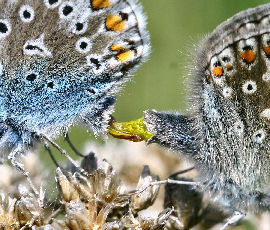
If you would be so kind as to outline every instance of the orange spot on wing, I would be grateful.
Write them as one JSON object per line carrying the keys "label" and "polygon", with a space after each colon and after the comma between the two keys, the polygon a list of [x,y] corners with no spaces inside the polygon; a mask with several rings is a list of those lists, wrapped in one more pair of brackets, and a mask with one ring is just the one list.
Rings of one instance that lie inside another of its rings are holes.
{"label": "orange spot on wing", "polygon": [[247,50],[245,51],[240,53],[240,56],[245,62],[250,63],[254,62],[256,55],[256,53],[252,50]]}
{"label": "orange spot on wing", "polygon": [[267,46],[263,47],[264,50],[267,55],[270,55],[270,46]]}
{"label": "orange spot on wing", "polygon": [[212,71],[212,73],[216,76],[222,76],[223,74],[223,68],[221,67],[214,67]]}
{"label": "orange spot on wing", "polygon": [[122,20],[122,17],[117,15],[108,15],[106,19],[106,28],[109,30],[120,32],[122,32],[124,29],[126,22]]}
{"label": "orange spot on wing", "polygon": [[233,66],[229,64],[225,64],[227,65],[225,66],[227,70],[229,70],[233,69]]}
{"label": "orange spot on wing", "polygon": [[114,44],[110,47],[112,51],[120,51],[124,49],[125,48],[117,44]]}
{"label": "orange spot on wing", "polygon": [[95,9],[100,9],[105,8],[110,6],[110,0],[92,0],[92,7]]}
{"label": "orange spot on wing", "polygon": [[133,50],[129,50],[122,52],[117,55],[117,59],[122,62],[125,62],[129,60],[135,56],[135,51]]}

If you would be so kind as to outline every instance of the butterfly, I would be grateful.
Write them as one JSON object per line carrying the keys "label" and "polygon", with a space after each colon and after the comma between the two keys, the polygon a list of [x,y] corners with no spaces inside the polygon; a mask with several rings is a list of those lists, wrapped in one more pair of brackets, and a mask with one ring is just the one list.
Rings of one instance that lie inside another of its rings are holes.
{"label": "butterfly", "polygon": [[[224,229],[230,224],[239,220],[249,211],[261,211],[270,210],[270,195],[269,191],[270,173],[270,104],[269,96],[270,82],[270,3],[240,12],[220,25],[198,45],[195,60],[193,64],[190,97],[187,115],[168,112],[158,112],[154,110],[146,110],[143,118],[123,125],[125,129],[117,123],[113,123],[111,133],[115,136],[123,136],[127,139],[146,140],[148,144],[157,143],[179,153],[193,162],[198,172],[198,181],[202,190],[208,192],[224,209],[236,211],[235,216],[230,219]],[[134,130],[126,128],[131,124]]]}
{"label": "butterfly", "polygon": [[106,131],[115,102],[116,94],[129,79],[129,75],[147,58],[150,49],[148,33],[146,29],[146,19],[142,11],[142,7],[134,0],[70,0],[66,1],[58,0],[5,0],[0,2],[0,121],[0,160],[4,160],[7,154],[12,163],[19,169],[24,168],[18,162],[18,158],[44,137],[49,140],[67,132],[72,125],[83,124],[97,133],[102,133]]}

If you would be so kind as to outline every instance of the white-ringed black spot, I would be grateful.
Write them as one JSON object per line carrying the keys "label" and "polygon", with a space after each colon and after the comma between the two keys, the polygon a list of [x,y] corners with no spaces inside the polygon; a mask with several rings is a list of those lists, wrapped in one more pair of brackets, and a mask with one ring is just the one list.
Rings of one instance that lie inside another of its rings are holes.
{"label": "white-ringed black spot", "polygon": [[76,49],[81,53],[85,53],[89,52],[92,46],[90,39],[86,38],[87,37],[83,37],[79,39],[76,44]]}
{"label": "white-ringed black spot", "polygon": [[78,23],[80,22],[76,23],[75,28],[76,26],[76,31],[82,31],[84,27],[83,23]]}
{"label": "white-ringed black spot", "polygon": [[86,42],[82,41],[80,44],[80,48],[83,50],[85,50],[87,48],[88,44]]}
{"label": "white-ringed black spot", "polygon": [[11,27],[10,23],[6,20],[0,20],[0,38],[3,38],[9,35],[11,31]]}
{"label": "white-ringed black spot", "polygon": [[1,22],[0,23],[0,33],[6,33],[8,30],[8,28],[6,24]]}
{"label": "white-ringed black spot", "polygon": [[224,87],[222,93],[225,98],[227,98],[231,96],[233,91],[232,88],[228,87]]}
{"label": "white-ringed black spot", "polygon": [[19,11],[19,14],[20,18],[22,21],[27,23],[32,21],[34,18],[34,10],[31,6],[27,5],[23,5],[23,7],[22,5]]}
{"label": "white-ringed black spot", "polygon": [[90,62],[96,66],[96,69],[99,69],[101,65],[99,62],[99,60],[95,58],[90,58]]}
{"label": "white-ringed black spot", "polygon": [[32,73],[28,75],[27,74],[26,79],[29,81],[34,81],[36,79],[37,75],[34,73]]}
{"label": "white-ringed black spot", "polygon": [[238,131],[242,131],[242,126],[238,124],[236,127],[237,132]]}
{"label": "white-ringed black spot", "polygon": [[64,5],[62,12],[64,16],[68,16],[73,10],[73,7],[68,5],[66,5],[65,7]]}
{"label": "white-ringed black spot", "polygon": [[243,132],[243,125],[242,127],[239,123],[238,125],[236,125],[235,129],[239,132]]}
{"label": "white-ringed black spot", "polygon": [[72,32],[76,34],[81,34],[85,33],[88,27],[88,23],[86,22],[81,22],[79,21],[75,23],[73,27]]}
{"label": "white-ringed black spot", "polygon": [[23,13],[24,18],[29,19],[31,16],[30,11],[29,13],[26,9]]}
{"label": "white-ringed black spot", "polygon": [[86,64],[90,69],[89,68],[90,73],[95,75],[99,75],[105,72],[106,61],[102,58],[100,54],[88,54],[90,55],[86,56]]}
{"label": "white-ringed black spot", "polygon": [[50,5],[54,5],[54,4],[58,3],[58,0],[48,0],[48,2]]}
{"label": "white-ringed black spot", "polygon": [[74,6],[72,2],[64,2],[64,4],[63,2],[59,8],[59,15],[61,19],[68,19],[72,17],[73,14],[74,16]]}
{"label": "white-ringed black spot", "polygon": [[243,84],[242,89],[244,93],[248,94],[252,94],[256,92],[257,88],[256,82],[255,82],[251,80],[247,81]]}
{"label": "white-ringed black spot", "polygon": [[244,124],[240,121],[237,121],[234,125],[234,130],[238,136],[242,136],[244,132],[245,126],[244,128]]}
{"label": "white-ringed black spot", "polygon": [[38,55],[44,57],[51,57],[52,55],[52,54],[46,46],[45,47],[44,40],[44,34],[41,34],[38,38],[34,40],[30,40],[26,41],[23,47],[23,50],[24,54],[29,55]]}
{"label": "white-ringed black spot", "polygon": [[56,7],[59,6],[60,2],[61,4],[61,0],[44,0],[44,4],[48,7],[46,8],[50,8],[51,9]]}
{"label": "white-ringed black spot", "polygon": [[253,134],[253,140],[257,143],[262,143],[266,136],[265,131],[262,129],[257,131]]}

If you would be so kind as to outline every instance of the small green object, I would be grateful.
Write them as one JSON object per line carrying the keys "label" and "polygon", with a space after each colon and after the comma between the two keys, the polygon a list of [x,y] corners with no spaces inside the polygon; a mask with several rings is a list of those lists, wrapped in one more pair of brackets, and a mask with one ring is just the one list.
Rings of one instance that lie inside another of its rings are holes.
{"label": "small green object", "polygon": [[125,122],[118,122],[114,120],[111,121],[108,130],[109,133],[116,138],[123,139],[125,139],[136,142],[149,140],[153,135],[153,134],[148,131],[144,123],[143,122],[144,118],[141,118],[136,120]]}

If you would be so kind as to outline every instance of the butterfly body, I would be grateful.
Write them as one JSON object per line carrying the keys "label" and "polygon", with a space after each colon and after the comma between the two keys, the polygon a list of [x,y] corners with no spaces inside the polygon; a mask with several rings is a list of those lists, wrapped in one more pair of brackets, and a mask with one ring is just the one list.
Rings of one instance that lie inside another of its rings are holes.
{"label": "butterfly body", "polygon": [[199,171],[200,178],[203,188],[207,190],[224,205],[230,208],[243,211],[250,210],[270,210],[269,188],[270,168],[270,132],[269,125],[270,105],[269,94],[270,90],[269,79],[269,72],[270,18],[270,4],[261,6],[239,13],[219,26],[214,32],[205,39],[197,50],[198,54],[195,60],[193,72],[195,76],[191,93],[190,115],[186,116],[167,113],[158,113],[154,111],[148,111],[145,115],[145,122],[150,131],[156,134],[149,142],[157,142],[179,152],[183,153],[194,161]]}
{"label": "butterfly body", "polygon": [[96,132],[105,132],[115,100],[115,95],[129,78],[127,77],[147,56],[149,52],[148,35],[145,29],[145,20],[141,8],[136,1],[123,0],[119,1],[113,0],[73,0],[69,1],[53,0],[23,0],[19,1],[0,1],[0,110],[1,142],[2,156],[7,148],[11,151],[16,151],[15,155],[26,150],[33,140],[34,135],[43,134],[50,138],[54,138],[68,130],[72,124],[84,123]]}

